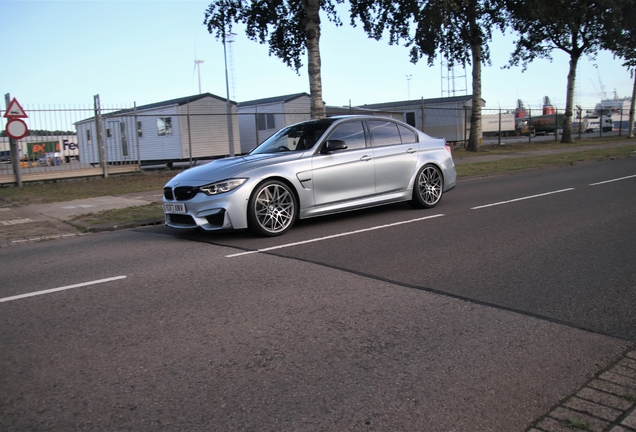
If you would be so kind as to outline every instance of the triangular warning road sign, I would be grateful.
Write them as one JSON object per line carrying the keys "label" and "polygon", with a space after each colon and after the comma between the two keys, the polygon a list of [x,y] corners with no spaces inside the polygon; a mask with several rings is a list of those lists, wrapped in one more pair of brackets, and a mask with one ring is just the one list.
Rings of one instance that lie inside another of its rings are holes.
{"label": "triangular warning road sign", "polygon": [[17,100],[13,98],[4,114],[4,118],[28,118],[28,116],[23,109]]}

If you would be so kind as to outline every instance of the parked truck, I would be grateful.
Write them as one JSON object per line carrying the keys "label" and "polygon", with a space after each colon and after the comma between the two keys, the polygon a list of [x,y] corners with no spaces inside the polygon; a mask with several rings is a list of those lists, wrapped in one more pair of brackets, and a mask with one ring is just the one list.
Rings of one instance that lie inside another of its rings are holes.
{"label": "parked truck", "polygon": [[613,129],[613,121],[611,117],[607,116],[593,116],[587,116],[582,119],[582,127],[584,133],[588,133],[599,132],[602,124],[602,132],[611,132]]}
{"label": "parked truck", "polygon": [[498,114],[491,114],[482,116],[482,129],[484,137],[491,136],[511,136],[544,135],[549,133],[553,133],[562,128],[564,118],[564,114],[558,114],[547,96],[544,99],[544,103],[541,115],[533,116],[527,112],[522,101],[518,99],[516,111]]}
{"label": "parked truck", "polygon": [[[18,141],[18,147],[20,154],[20,160],[26,162],[36,162],[40,159],[48,154],[55,153],[62,161],[67,163],[73,160],[79,160],[79,152],[76,135],[44,136],[34,136],[30,135],[26,138]],[[0,152],[2,152],[2,162],[10,162],[11,156],[10,152],[9,139],[4,137],[0,139]]]}
{"label": "parked truck", "polygon": [[529,126],[527,121],[518,121],[526,116],[526,111],[522,101],[518,99],[517,108],[513,111],[509,111],[504,113],[490,114],[482,115],[482,133],[484,137],[501,136],[514,136],[527,135],[534,132]]}

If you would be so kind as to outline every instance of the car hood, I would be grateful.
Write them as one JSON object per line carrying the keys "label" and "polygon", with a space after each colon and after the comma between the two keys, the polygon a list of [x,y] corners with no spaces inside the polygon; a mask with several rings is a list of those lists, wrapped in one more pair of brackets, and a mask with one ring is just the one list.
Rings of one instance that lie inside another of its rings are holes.
{"label": "car hood", "polygon": [[294,153],[261,154],[233,157],[218,159],[204,165],[188,169],[177,175],[166,184],[171,185],[178,181],[182,185],[188,184],[193,185],[198,185],[240,176],[247,171],[265,166],[272,165],[298,159],[302,156],[303,152],[292,152]]}

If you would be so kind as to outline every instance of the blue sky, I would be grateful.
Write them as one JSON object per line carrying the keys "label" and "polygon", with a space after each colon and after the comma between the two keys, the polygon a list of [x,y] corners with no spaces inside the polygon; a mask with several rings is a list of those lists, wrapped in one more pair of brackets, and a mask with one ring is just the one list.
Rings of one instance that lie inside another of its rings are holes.
{"label": "blue sky", "polygon": [[[202,91],[225,97],[226,93],[222,44],[209,34],[203,23],[207,1],[144,0],[130,1],[64,1],[0,0],[0,30],[3,64],[0,70],[0,92],[16,97],[22,105],[41,104],[91,106],[94,95],[99,94],[104,104],[146,104],[199,93],[199,86],[194,59],[205,60],[200,66]],[[442,96],[442,71],[438,60],[431,68],[423,58],[416,66],[410,63],[407,48],[388,45],[387,40],[377,41],[367,38],[361,27],[353,28],[348,23],[347,8],[342,8],[343,27],[336,27],[324,19],[321,39],[323,98],[328,105],[355,105]],[[563,53],[555,51],[553,61],[534,61],[523,74],[520,68],[501,70],[508,60],[514,36],[497,34],[491,44],[492,66],[482,68],[482,96],[486,101],[486,108],[514,108],[519,98],[528,106],[539,108],[546,94],[559,109],[565,106],[567,70],[569,58]],[[246,39],[243,28],[235,27],[235,41],[232,45],[233,83],[232,99],[238,102],[300,92],[309,92],[307,71],[304,67],[298,75],[276,58],[268,56],[268,47]],[[627,70],[607,52],[601,52],[594,61],[584,58],[579,66],[576,90],[576,103],[592,109],[601,98],[602,85],[609,97],[631,95],[633,82]],[[471,89],[470,69],[458,69],[456,85],[456,90]]]}

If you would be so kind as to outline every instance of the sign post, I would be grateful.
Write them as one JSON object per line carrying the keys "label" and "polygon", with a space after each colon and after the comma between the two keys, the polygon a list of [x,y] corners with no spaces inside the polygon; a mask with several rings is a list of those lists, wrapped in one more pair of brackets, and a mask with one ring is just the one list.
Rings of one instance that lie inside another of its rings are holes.
{"label": "sign post", "polygon": [[28,134],[28,128],[25,122],[21,118],[29,118],[16,99],[11,100],[9,92],[5,96],[5,101],[7,108],[4,115],[8,120],[6,127],[6,131],[9,137],[11,160],[16,181],[16,185],[20,187],[22,186],[20,160],[20,154],[17,142],[17,140],[22,138]]}

